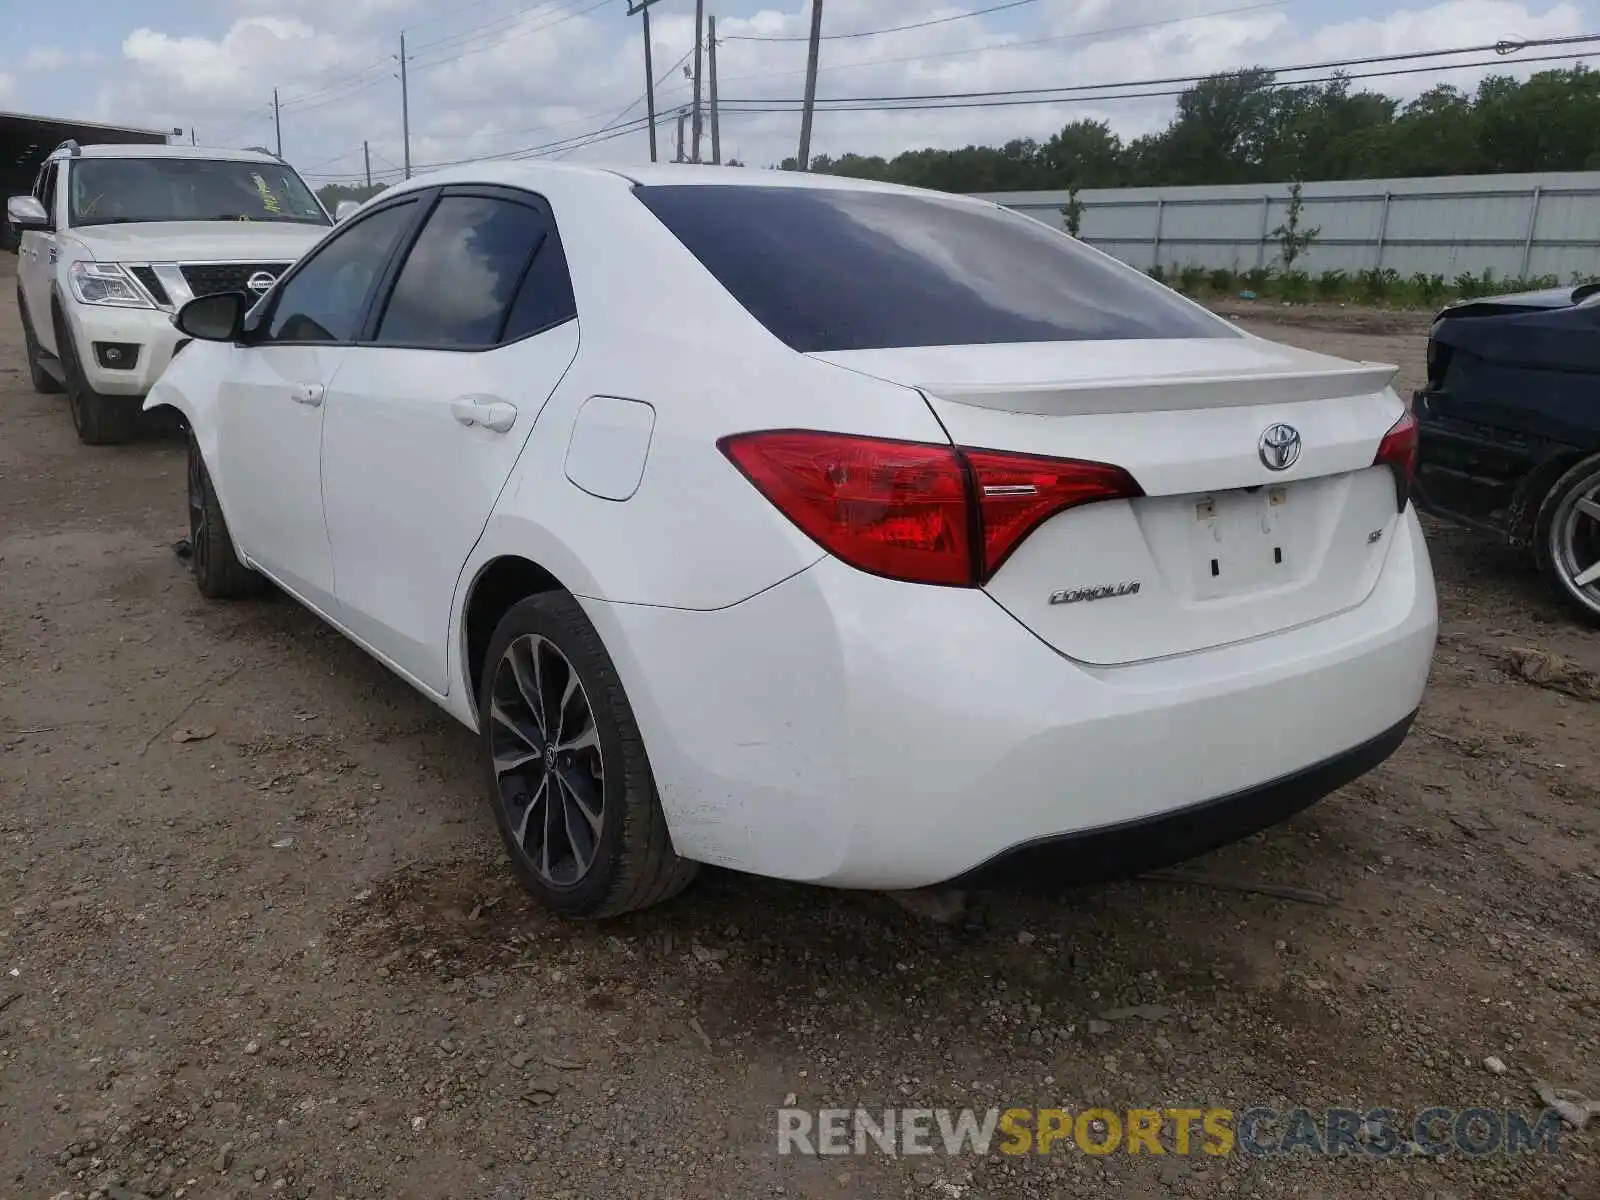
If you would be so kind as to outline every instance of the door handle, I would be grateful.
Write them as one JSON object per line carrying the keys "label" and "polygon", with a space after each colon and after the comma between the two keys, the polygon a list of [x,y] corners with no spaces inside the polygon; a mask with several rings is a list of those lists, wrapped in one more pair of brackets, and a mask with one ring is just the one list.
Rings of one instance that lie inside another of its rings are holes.
{"label": "door handle", "polygon": [[320,406],[323,400],[325,390],[324,385],[319,382],[301,382],[294,384],[291,393],[291,398],[297,403],[313,407]]}
{"label": "door handle", "polygon": [[457,422],[468,427],[478,426],[499,433],[508,432],[515,424],[518,414],[516,407],[508,402],[487,397],[463,397],[452,401],[450,405],[451,414]]}

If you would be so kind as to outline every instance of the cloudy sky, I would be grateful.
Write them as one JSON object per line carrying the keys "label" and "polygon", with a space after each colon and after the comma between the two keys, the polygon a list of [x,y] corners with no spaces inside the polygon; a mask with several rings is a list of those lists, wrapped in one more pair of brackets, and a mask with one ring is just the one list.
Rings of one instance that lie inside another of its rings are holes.
{"label": "cloudy sky", "polygon": [[[645,112],[641,22],[626,15],[627,0],[147,0],[54,0],[11,4],[0,18],[0,109],[195,131],[202,145],[273,145],[272,92],[279,89],[284,154],[317,183],[361,176],[363,139],[370,144],[375,177],[394,177],[403,158],[397,56],[402,29],[408,42],[413,163],[420,166],[530,149],[575,160],[640,161],[649,157],[646,133],[626,126]],[[1600,31],[1600,0],[1416,0],[1410,7],[1377,0],[1023,0],[999,11],[961,17],[1001,0],[825,0],[819,98],[1059,87],[1175,77],[1249,65],[1279,66]],[[718,23],[723,155],[766,166],[796,152],[798,113],[736,111],[758,100],[799,98],[804,86],[809,0],[706,0]],[[813,152],[894,153],[903,149],[1045,136],[1075,117],[1104,118],[1126,136],[1163,124],[1173,101],[1158,97],[911,112],[818,113]],[[671,157],[673,111],[692,95],[683,68],[693,44],[694,0],[656,0],[652,12],[662,157]],[[1442,81],[1471,86],[1490,66],[1367,81],[1403,98]],[[1516,65],[1519,58],[1564,51],[1536,49],[1497,60],[1492,68],[1520,75],[1557,64]],[[874,36],[850,36],[918,22],[937,22]],[[1483,54],[1433,63],[1494,60]],[[585,140],[610,128],[623,131],[598,141]]]}

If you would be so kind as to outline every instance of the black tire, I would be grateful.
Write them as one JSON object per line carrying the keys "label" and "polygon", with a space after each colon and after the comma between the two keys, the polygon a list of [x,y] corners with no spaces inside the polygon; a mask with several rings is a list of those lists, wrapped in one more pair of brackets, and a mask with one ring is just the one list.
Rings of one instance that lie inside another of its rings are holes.
{"label": "black tire", "polygon": [[242,563],[238,557],[197,442],[191,433],[188,442],[187,492],[190,527],[191,566],[197,586],[202,595],[211,599],[234,599],[261,595],[270,586],[265,578]]}
{"label": "black tire", "polygon": [[40,365],[41,349],[20,286],[17,291],[17,302],[24,334],[25,349],[31,384],[37,393],[49,395],[59,394],[64,390],[61,383]]}
{"label": "black tire", "polygon": [[1600,563],[1600,476],[1600,453],[1576,463],[1554,483],[1541,505],[1535,524],[1534,551],[1537,564],[1556,597],[1580,620],[1600,627],[1600,578],[1582,586],[1576,581],[1581,571]]}
{"label": "black tire", "polygon": [[[479,688],[481,736],[492,810],[520,881],[544,904],[563,917],[590,919],[610,917],[656,905],[680,893],[695,877],[699,866],[676,855],[638,728],[613,662],[577,601],[567,592],[538,593],[517,603],[503,616],[489,644]],[[507,719],[521,699],[526,714],[541,710],[543,701],[528,701],[528,688],[519,681],[518,662],[528,665],[522,677],[542,676],[559,712],[553,718]],[[575,814],[592,813],[592,801],[599,799],[598,830]],[[561,748],[567,742],[591,743],[572,753]],[[583,866],[579,841],[588,841],[589,862]],[[520,758],[522,764],[497,770],[497,750],[503,764]],[[573,691],[564,672],[574,672],[578,689]],[[544,729],[554,725],[555,738],[544,738]],[[532,669],[535,654],[543,665]]]}
{"label": "black tire", "polygon": [[95,392],[89,385],[82,368],[75,343],[64,321],[56,314],[54,320],[59,355],[66,381],[66,391],[75,428],[82,443],[89,445],[114,445],[124,443],[136,435],[142,424],[141,398],[136,397],[106,396]]}

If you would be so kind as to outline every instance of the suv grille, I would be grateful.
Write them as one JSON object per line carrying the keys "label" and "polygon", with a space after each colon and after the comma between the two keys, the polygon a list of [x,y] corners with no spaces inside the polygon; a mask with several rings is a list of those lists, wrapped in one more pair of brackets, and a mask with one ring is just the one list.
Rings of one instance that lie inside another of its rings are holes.
{"label": "suv grille", "polygon": [[275,263],[197,263],[181,264],[180,269],[187,284],[196,297],[225,292],[242,292],[254,296],[260,293],[251,292],[246,286],[249,278],[259,272],[264,272],[277,279],[291,264],[279,262]]}

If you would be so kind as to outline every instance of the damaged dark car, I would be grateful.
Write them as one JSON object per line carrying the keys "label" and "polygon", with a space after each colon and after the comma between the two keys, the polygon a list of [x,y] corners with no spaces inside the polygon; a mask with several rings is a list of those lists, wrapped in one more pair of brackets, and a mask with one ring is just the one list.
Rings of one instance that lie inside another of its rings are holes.
{"label": "damaged dark car", "polygon": [[1420,438],[1418,476],[1413,494],[1419,509],[1447,521],[1490,534],[1528,551],[1558,597],[1580,618],[1600,626],[1600,283],[1459,303],[1440,312],[1429,334],[1427,385],[1413,397]]}

